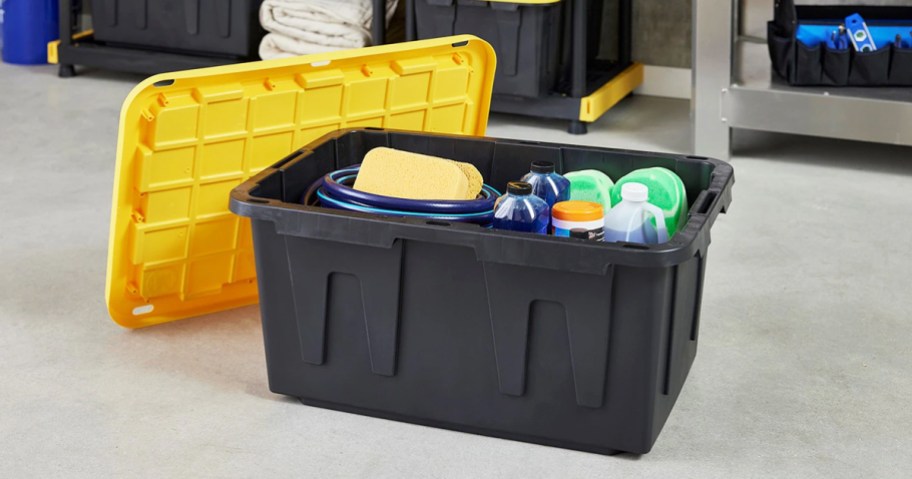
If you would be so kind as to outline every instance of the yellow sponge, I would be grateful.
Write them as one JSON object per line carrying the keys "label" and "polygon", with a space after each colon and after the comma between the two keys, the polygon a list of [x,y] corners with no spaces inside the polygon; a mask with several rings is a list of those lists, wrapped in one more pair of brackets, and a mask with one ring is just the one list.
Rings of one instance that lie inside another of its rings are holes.
{"label": "yellow sponge", "polygon": [[354,187],[357,190],[380,195],[411,199],[428,200],[457,200],[474,199],[481,190],[481,175],[474,166],[436,157],[381,147],[377,147],[368,152],[362,162]]}
{"label": "yellow sponge", "polygon": [[469,163],[453,161],[466,177],[468,181],[468,190],[465,198],[462,199],[471,200],[475,199],[482,189],[484,182],[483,177],[474,165]]}

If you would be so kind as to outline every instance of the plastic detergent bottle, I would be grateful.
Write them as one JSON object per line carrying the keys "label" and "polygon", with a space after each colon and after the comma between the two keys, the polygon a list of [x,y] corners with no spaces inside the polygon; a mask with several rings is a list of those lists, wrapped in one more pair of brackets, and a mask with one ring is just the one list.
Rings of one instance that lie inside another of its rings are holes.
{"label": "plastic detergent bottle", "polygon": [[507,230],[529,232],[539,234],[547,234],[550,217],[550,208],[545,201],[532,194],[532,186],[525,182],[510,182],[507,186],[507,193],[499,198],[495,204],[494,211],[493,228]]}
{"label": "plastic detergent bottle", "polygon": [[621,200],[621,190],[624,184],[631,182],[643,184],[648,188],[649,192],[648,202],[662,209],[664,213],[666,222],[665,227],[671,237],[686,224],[688,208],[686,188],[679,176],[670,170],[660,167],[636,169],[619,179],[611,190],[612,204],[616,206]]}
{"label": "plastic detergent bottle", "polygon": [[605,174],[598,170],[589,169],[569,172],[564,175],[570,182],[570,200],[576,200],[594,202],[601,204],[606,214],[611,208],[611,190],[614,185],[613,181]]}
{"label": "plastic detergent bottle", "polygon": [[[640,183],[630,182],[624,184],[621,189],[621,202],[615,205],[609,212],[605,220],[605,232],[604,237],[606,242],[616,242],[621,241],[634,243],[653,244],[668,242],[668,232],[666,227],[665,216],[662,209],[648,202],[649,194],[648,187]],[[649,215],[655,217],[655,226],[650,220]]]}
{"label": "plastic detergent bottle", "polygon": [[531,172],[522,177],[521,181],[529,183],[532,187],[534,195],[544,200],[550,208],[556,203],[570,199],[570,181],[561,175],[556,173],[554,163],[545,161],[536,161],[531,163]]}

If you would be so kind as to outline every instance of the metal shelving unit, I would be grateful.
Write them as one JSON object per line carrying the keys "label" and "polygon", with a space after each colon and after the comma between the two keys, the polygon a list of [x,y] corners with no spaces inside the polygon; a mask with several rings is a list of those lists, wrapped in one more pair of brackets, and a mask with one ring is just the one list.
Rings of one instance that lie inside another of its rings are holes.
{"label": "metal shelving unit", "polygon": [[694,34],[692,115],[693,119],[693,149],[696,154],[725,159],[730,157],[731,129],[748,129],[912,146],[912,88],[792,87],[772,72],[766,44],[763,40],[742,37],[737,30],[739,12],[737,0],[695,0],[693,4]]}

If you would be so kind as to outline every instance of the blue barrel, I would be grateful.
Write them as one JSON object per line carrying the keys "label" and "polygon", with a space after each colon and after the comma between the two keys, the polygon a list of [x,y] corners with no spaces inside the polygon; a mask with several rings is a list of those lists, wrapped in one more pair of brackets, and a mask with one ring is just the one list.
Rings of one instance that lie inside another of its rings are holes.
{"label": "blue barrel", "polygon": [[4,62],[16,64],[42,64],[47,63],[47,44],[59,37],[58,22],[58,13],[59,9],[58,0],[3,0],[3,41],[2,58]]}

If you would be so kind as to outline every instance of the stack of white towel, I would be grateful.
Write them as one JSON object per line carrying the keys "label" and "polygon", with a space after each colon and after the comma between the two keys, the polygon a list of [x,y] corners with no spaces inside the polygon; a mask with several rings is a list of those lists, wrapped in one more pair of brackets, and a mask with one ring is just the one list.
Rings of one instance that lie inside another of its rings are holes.
{"label": "stack of white towel", "polygon": [[[264,0],[260,10],[260,20],[263,27],[268,32],[262,41],[259,52],[262,59],[271,59],[363,47],[371,45],[371,23],[373,15],[371,0]],[[396,10],[398,0],[387,0],[386,21],[389,22]]]}

